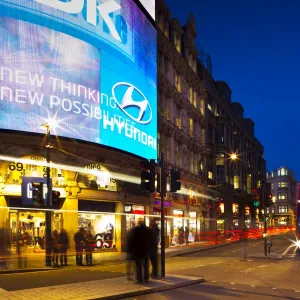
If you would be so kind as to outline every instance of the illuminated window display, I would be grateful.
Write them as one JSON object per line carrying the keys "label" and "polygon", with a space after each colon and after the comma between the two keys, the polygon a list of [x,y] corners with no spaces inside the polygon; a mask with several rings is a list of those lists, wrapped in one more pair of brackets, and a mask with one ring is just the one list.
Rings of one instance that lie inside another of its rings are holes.
{"label": "illuminated window display", "polygon": [[185,224],[184,219],[184,214],[183,210],[178,210],[174,209],[173,212],[173,217],[174,215],[173,221],[174,235],[172,241],[172,243],[176,245],[176,244],[183,245],[184,243],[184,229]]}
{"label": "illuminated window display", "polygon": [[83,228],[87,231],[90,231],[94,237],[96,241],[96,249],[94,250],[115,248],[115,214],[108,214],[86,213],[78,213],[78,228]]}
{"label": "illuminated window display", "polygon": [[189,242],[194,242],[195,240],[195,235],[197,232],[197,218],[196,220],[197,213],[195,212],[189,212],[189,232],[190,230],[189,235],[189,239],[188,237]]}
{"label": "illuminated window display", "polygon": [[126,230],[128,231],[137,225],[137,222],[139,218],[143,217],[144,214],[145,216],[145,207],[141,205],[136,205],[126,204],[124,208],[126,215]]}
{"label": "illuminated window display", "polygon": [[[18,250],[22,249],[28,255],[36,253],[45,253],[45,213],[42,211],[23,211],[11,210],[9,213],[9,226],[10,240],[11,254],[17,254]],[[54,213],[52,220],[52,230],[56,230],[60,231],[62,227],[62,213]]]}

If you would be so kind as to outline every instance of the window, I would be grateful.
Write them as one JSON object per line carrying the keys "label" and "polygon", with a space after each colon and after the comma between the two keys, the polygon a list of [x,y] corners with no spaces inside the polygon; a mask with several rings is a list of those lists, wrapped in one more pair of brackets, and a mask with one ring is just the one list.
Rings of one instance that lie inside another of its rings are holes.
{"label": "window", "polygon": [[252,193],[252,176],[253,175],[249,174],[247,176],[247,193],[250,194]]}
{"label": "window", "polygon": [[225,163],[225,158],[224,160],[225,155],[222,153],[218,153],[217,156],[216,160],[216,164],[217,166],[222,165],[222,167]]}
{"label": "window", "polygon": [[240,185],[240,181],[239,183],[240,180],[240,177],[238,176],[234,176],[234,189],[239,189]]}
{"label": "window", "polygon": [[212,100],[210,99],[209,98],[207,106],[210,111],[212,111]]}
{"label": "window", "polygon": [[181,40],[180,35],[176,34],[175,35],[175,46],[178,52],[181,53]]}
{"label": "window", "polygon": [[194,154],[191,150],[190,155],[190,172],[193,173],[194,171]]}
{"label": "window", "polygon": [[287,187],[288,184],[287,181],[279,181],[278,184],[279,189],[280,188],[284,188]]}
{"label": "window", "polygon": [[258,180],[257,183],[257,188],[260,188],[261,186],[261,180]]}
{"label": "window", "polygon": [[204,99],[200,99],[200,111],[204,117],[205,114],[205,100]]}
{"label": "window", "polygon": [[210,171],[208,171],[208,178],[212,180],[213,178],[213,173]]}
{"label": "window", "polygon": [[288,170],[284,168],[280,168],[282,169],[278,170],[278,175],[281,176],[279,175],[283,176],[287,176],[288,174]]}
{"label": "window", "polygon": [[269,214],[270,212],[270,208],[268,206],[266,209],[266,213]]}
{"label": "window", "polygon": [[189,100],[191,104],[193,101],[193,90],[190,86],[189,91]]}
{"label": "window", "polygon": [[193,136],[194,134],[194,128],[193,119],[191,118],[189,118],[189,132],[190,136]]}
{"label": "window", "polygon": [[193,93],[193,105],[196,109],[197,105],[197,91],[194,90]]}
{"label": "window", "polygon": [[180,91],[181,93],[181,75],[179,74],[175,71],[175,86],[179,93]]}
{"label": "window", "polygon": [[279,206],[279,213],[287,213],[288,211],[288,206]]}
{"label": "window", "polygon": [[283,200],[287,199],[287,193],[279,192],[278,194],[278,198],[279,200]]}

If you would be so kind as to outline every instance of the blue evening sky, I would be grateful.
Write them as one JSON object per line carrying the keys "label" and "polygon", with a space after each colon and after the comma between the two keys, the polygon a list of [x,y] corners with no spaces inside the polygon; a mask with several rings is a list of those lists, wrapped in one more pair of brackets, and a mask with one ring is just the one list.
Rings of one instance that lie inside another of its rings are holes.
{"label": "blue evening sky", "polygon": [[195,16],[197,29],[197,42],[211,57],[213,68],[213,76],[215,80],[225,80],[232,89],[232,101],[240,102],[243,106],[245,111],[244,115],[253,119],[255,123],[255,134],[265,148],[265,156],[268,170],[275,169],[282,165],[286,165],[294,171],[297,179],[300,179],[300,154],[297,134],[300,130],[299,112],[300,108],[298,89],[299,85],[300,53],[300,0],[168,0],[164,0],[172,12],[172,17],[178,18],[181,24],[184,24],[189,12],[193,12]]}

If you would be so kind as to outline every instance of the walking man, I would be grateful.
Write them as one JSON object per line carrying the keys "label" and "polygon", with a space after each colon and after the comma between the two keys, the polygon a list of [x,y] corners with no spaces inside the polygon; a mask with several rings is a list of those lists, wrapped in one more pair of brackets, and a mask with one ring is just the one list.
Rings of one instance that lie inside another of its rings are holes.
{"label": "walking man", "polygon": [[150,225],[150,231],[151,239],[149,247],[149,255],[152,267],[152,270],[151,274],[150,274],[153,279],[157,279],[158,277],[158,250],[159,236],[160,232],[157,224],[155,220],[152,220],[152,221]]}

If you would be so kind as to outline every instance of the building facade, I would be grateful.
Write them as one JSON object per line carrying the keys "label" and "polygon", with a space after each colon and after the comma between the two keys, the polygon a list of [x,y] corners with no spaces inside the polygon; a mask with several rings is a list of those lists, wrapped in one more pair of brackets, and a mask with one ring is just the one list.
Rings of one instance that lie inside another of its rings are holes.
{"label": "building facade", "polygon": [[[159,89],[159,139],[160,151],[165,153],[168,166],[180,170],[183,177],[182,183],[190,195],[197,195],[195,205],[190,206],[190,200],[184,195],[177,194],[169,195],[172,205],[187,205],[183,215],[187,216],[191,208],[197,211],[197,215],[202,216],[200,224],[200,232],[207,231],[216,232],[216,228],[222,232],[238,228],[255,228],[259,226],[261,213],[261,207],[254,207],[253,192],[256,188],[265,185],[265,161],[263,157],[263,147],[255,137],[254,130],[254,122],[248,118],[244,118],[244,110],[240,103],[231,101],[231,88],[223,81],[217,81],[213,79],[210,57],[197,47],[195,40],[197,35],[195,21],[192,13],[188,16],[185,25],[181,26],[177,20],[172,18],[169,10],[163,1],[157,1],[156,18],[158,25],[158,67]],[[234,152],[237,156],[236,160],[229,159]],[[172,215],[172,206],[170,211]]]}
{"label": "building facade", "polygon": [[289,226],[293,226],[295,223],[296,201],[297,199],[297,182],[294,176],[293,171],[289,169],[285,166],[281,166],[280,168],[267,172],[267,182],[270,186],[270,192],[272,195],[272,204],[266,208],[266,213],[268,216],[268,224],[271,226],[280,226],[284,225]]}

